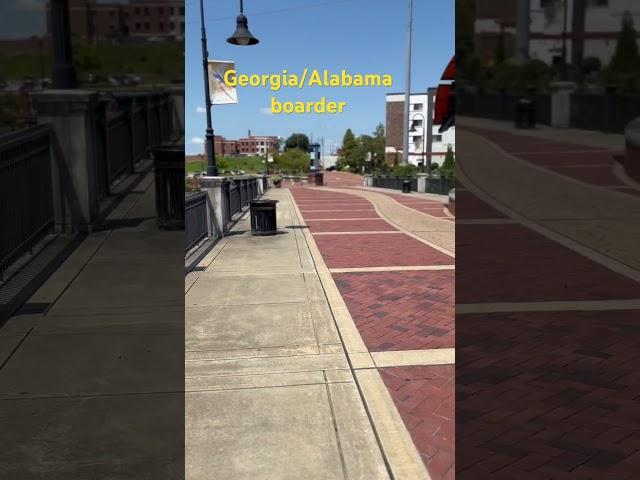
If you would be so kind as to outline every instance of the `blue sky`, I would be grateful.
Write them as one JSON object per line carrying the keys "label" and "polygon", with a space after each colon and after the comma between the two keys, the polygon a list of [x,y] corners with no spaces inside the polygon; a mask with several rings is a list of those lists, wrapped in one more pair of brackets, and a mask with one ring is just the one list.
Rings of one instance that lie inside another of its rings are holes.
{"label": "blue sky", "polygon": [[[241,47],[227,44],[226,40],[235,30],[235,17],[239,11],[239,0],[204,0],[209,52],[210,59],[235,61],[239,73],[280,73],[284,68],[291,72],[300,72],[306,67],[340,72],[343,68],[352,73],[393,74],[394,83],[392,88],[328,88],[282,89],[275,93],[267,88],[238,87],[239,104],[213,106],[213,124],[215,133],[233,139],[245,136],[250,128],[253,135],[275,135],[286,137],[294,132],[303,132],[318,140],[323,136],[327,152],[333,146],[338,146],[346,129],[351,128],[355,134],[371,133],[379,121],[384,123],[386,92],[403,92],[405,80],[407,1],[396,0],[245,0],[245,14],[248,18],[250,31],[261,41],[257,46]],[[414,0],[412,80],[412,92],[423,92],[430,86],[436,86],[444,69],[454,52],[454,0]],[[204,96],[198,0],[186,0],[185,106],[186,110],[186,150],[190,154],[202,152],[206,119],[203,110]],[[268,115],[272,95],[282,101],[316,100],[323,96],[330,100],[349,102],[343,114]]]}

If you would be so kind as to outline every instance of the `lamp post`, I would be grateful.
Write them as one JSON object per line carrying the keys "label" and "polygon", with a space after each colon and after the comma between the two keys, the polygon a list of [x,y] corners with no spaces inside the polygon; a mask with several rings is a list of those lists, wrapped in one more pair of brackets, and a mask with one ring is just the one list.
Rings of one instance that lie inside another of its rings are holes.
{"label": "lamp post", "polygon": [[[208,55],[204,13],[203,0],[200,1],[201,39],[203,70],[204,77],[206,116],[207,126],[205,136],[205,147],[207,158],[207,176],[217,176],[218,173],[215,156],[214,135],[211,116],[211,101],[208,74]],[[236,45],[254,45],[260,42],[258,39],[252,36],[248,28],[248,21],[246,17],[243,13],[243,0],[240,0],[240,13],[236,20],[236,29],[233,35],[227,39],[228,43]]]}
{"label": "lamp post", "polygon": [[[416,112],[413,116],[411,120],[413,121],[413,120],[416,116],[420,116],[421,117],[423,122],[422,141],[422,156],[421,156],[423,164],[423,168],[426,163],[424,156],[425,156],[425,137],[426,121],[425,117],[422,113]],[[414,126],[412,124],[410,131],[410,132],[414,132],[416,131]]]}
{"label": "lamp post", "polygon": [[52,83],[54,88],[59,89],[72,89],[77,87],[77,79],[75,70],[73,66],[70,23],[69,16],[69,5],[68,0],[52,0],[51,5],[51,21],[54,58],[52,73]]}
{"label": "lamp post", "polygon": [[409,162],[409,155],[408,151],[409,145],[409,141],[408,137],[409,131],[409,116],[411,80],[411,59],[412,37],[412,23],[413,1],[409,0],[408,5],[408,19],[407,36],[408,38],[406,66],[404,116],[404,121],[403,158],[403,164],[407,165]]}

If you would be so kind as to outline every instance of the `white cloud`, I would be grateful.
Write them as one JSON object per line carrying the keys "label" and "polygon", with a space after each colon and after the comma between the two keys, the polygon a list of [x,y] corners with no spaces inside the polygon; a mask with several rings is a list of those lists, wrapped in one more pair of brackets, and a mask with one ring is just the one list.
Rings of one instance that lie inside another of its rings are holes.
{"label": "white cloud", "polygon": [[263,107],[259,109],[260,113],[264,114],[265,115],[272,115],[272,112],[270,107]]}
{"label": "white cloud", "polygon": [[199,145],[204,144],[204,139],[199,137],[194,137],[191,139],[191,143],[193,144],[197,144]]}
{"label": "white cloud", "polygon": [[206,113],[206,108],[201,106],[197,106],[196,109],[196,113],[200,113],[201,114]]}

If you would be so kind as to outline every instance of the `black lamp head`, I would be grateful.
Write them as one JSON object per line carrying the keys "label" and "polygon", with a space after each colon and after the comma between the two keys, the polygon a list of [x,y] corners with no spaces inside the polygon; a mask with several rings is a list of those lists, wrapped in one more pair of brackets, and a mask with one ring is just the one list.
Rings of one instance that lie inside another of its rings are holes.
{"label": "black lamp head", "polygon": [[259,40],[252,35],[248,28],[248,21],[245,15],[241,13],[237,18],[236,21],[237,24],[236,29],[232,36],[227,39],[227,42],[231,44],[244,46],[249,45],[254,45],[259,43]]}

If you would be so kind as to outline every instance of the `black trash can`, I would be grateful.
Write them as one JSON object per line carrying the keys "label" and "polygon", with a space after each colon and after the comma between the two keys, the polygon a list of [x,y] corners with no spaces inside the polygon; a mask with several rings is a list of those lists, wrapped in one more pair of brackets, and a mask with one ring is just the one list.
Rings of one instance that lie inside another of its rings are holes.
{"label": "black trash can", "polygon": [[411,180],[407,179],[404,179],[402,183],[402,192],[405,193],[410,193],[411,191]]}
{"label": "black trash can", "polygon": [[516,110],[515,127],[519,129],[530,129],[535,128],[535,108],[534,104],[532,100],[525,98],[521,98],[518,102],[516,106]]}
{"label": "black trash can", "polygon": [[276,208],[277,200],[255,200],[250,202],[250,209],[251,227],[252,235],[262,236],[273,235],[277,234]]}

